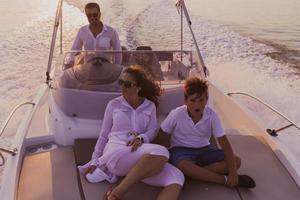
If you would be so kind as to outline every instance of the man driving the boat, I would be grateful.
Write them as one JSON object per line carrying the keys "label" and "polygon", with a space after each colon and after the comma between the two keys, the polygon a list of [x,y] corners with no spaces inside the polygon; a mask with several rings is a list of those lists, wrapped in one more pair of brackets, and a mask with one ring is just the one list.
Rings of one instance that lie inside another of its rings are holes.
{"label": "man driving the boat", "polygon": [[[85,7],[85,11],[89,24],[84,26],[80,28],[73,44],[71,50],[78,51],[82,50],[82,46],[86,51],[90,50],[92,51],[103,50],[115,50],[120,51],[121,47],[118,34],[115,29],[105,24],[101,20],[101,15],[100,6],[96,3],[87,3]],[[121,64],[122,58],[122,54],[118,53],[114,54],[111,59],[102,53],[102,56],[116,64]],[[74,60],[73,62],[72,64],[74,64]],[[81,54],[77,55],[78,56]]]}

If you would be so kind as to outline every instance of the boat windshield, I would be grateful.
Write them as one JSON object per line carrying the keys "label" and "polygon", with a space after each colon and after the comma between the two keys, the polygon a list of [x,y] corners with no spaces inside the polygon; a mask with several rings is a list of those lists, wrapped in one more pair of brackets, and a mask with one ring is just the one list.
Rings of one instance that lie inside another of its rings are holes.
{"label": "boat windshield", "polygon": [[[193,56],[194,55],[192,51],[164,51],[142,50],[136,50],[132,51],[87,51],[69,52],[65,54],[62,70],[60,70],[62,74],[60,77],[60,87],[77,89],[102,90],[105,86],[107,91],[114,91],[119,90],[118,81],[123,69],[132,65],[137,65],[141,67],[157,81],[163,82],[165,84],[172,84],[180,82],[184,80],[194,72],[192,71],[197,71],[199,65],[197,61]],[[122,61],[119,65],[113,61],[116,54],[122,54]]]}

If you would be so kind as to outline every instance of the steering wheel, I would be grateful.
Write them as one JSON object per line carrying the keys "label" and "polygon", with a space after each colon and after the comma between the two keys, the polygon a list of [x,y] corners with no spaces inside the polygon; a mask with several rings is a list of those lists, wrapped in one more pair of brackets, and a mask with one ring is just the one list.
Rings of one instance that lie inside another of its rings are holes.
{"label": "steering wheel", "polygon": [[102,62],[105,63],[109,63],[111,62],[107,59],[103,57],[97,56],[98,57],[94,57],[87,61],[87,63],[93,63],[99,61],[102,63]]}

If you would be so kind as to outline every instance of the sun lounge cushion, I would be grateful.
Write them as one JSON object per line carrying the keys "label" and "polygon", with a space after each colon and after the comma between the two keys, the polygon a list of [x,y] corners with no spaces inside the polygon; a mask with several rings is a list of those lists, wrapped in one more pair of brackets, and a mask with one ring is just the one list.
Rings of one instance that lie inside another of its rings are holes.
{"label": "sun lounge cushion", "polygon": [[266,143],[262,137],[257,137],[246,135],[238,135],[239,133],[235,130],[225,131],[229,134],[229,138],[232,144],[234,151],[240,157],[242,161],[242,165],[239,171],[240,174],[247,174],[251,176],[255,179],[256,183],[256,188],[250,190],[239,188],[240,196],[241,194],[242,199],[253,200],[262,200],[266,199],[279,200],[283,199],[288,200],[294,200],[299,199],[300,195],[300,191],[299,189],[287,171]]}
{"label": "sun lounge cushion", "polygon": [[[228,188],[221,185],[205,183],[197,181],[187,180],[183,190],[180,197],[180,200],[198,200],[200,196],[202,200],[203,199],[208,199],[221,200],[225,199],[236,200],[240,200],[239,196],[235,189]],[[130,189],[130,190],[123,199],[126,200],[141,200],[139,199],[148,200],[152,200],[156,198],[162,188],[149,186],[141,182]],[[80,179],[85,199],[88,200],[97,200],[102,199],[104,195],[110,186],[108,182],[104,181],[100,183],[93,184],[88,182],[84,176],[80,175]],[[78,163],[83,164],[87,162],[91,157],[96,139],[76,139],[74,149],[76,160]],[[86,155],[83,154],[86,153]]]}
{"label": "sun lounge cushion", "polygon": [[72,147],[63,147],[65,148],[60,148],[46,152],[29,155],[24,157],[23,166],[21,172],[18,191],[17,198],[19,200],[76,200],[80,200],[81,198],[78,185],[76,168],[73,151]]}

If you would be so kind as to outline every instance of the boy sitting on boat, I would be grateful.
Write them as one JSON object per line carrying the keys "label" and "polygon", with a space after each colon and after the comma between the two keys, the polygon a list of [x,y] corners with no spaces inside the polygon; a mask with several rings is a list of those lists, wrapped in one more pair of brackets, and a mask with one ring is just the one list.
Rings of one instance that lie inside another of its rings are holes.
{"label": "boy sitting on boat", "polygon": [[[237,186],[241,187],[252,188],[256,186],[255,181],[247,175],[238,175],[237,170],[241,165],[241,160],[236,156],[233,153],[230,143],[225,134],[218,116],[214,110],[207,105],[208,97],[208,86],[206,81],[194,77],[187,80],[184,86],[184,96],[185,104],[171,111],[167,118],[163,121],[158,136],[167,134],[171,137],[170,160],[171,163],[176,166],[188,177],[198,180],[212,182],[225,185],[231,187]],[[216,137],[222,149],[216,147],[210,143],[210,139],[212,136]]]}

